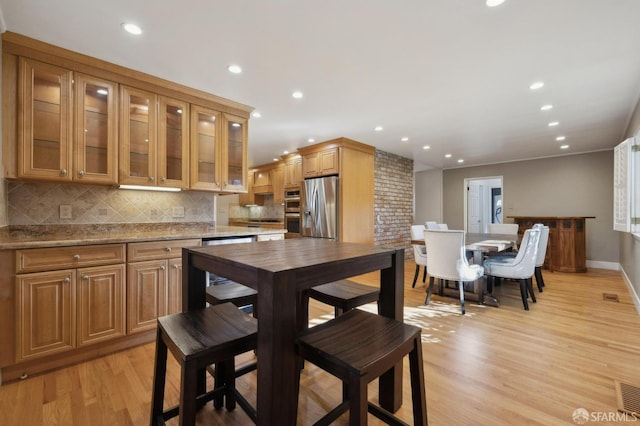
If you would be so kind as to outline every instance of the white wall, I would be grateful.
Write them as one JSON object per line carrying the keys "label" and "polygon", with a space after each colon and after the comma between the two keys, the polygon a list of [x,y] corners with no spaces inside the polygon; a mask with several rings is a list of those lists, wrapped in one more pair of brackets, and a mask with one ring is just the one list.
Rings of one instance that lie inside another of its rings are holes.
{"label": "white wall", "polygon": [[439,169],[432,169],[415,173],[414,178],[414,217],[413,224],[422,224],[427,221],[443,222],[443,206],[442,202],[443,198],[443,171]]}

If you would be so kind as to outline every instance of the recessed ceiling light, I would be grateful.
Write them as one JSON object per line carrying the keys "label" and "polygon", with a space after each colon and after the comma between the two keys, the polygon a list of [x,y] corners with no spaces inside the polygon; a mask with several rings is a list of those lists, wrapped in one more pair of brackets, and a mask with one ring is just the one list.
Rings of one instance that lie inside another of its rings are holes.
{"label": "recessed ceiling light", "polygon": [[458,163],[462,163],[465,161],[462,159],[458,159],[457,161]]}
{"label": "recessed ceiling light", "polygon": [[565,144],[566,145],[562,145],[561,144],[560,149],[568,149],[569,147],[569,145]]}
{"label": "recessed ceiling light", "polygon": [[543,87],[545,82],[539,81],[536,82],[532,83],[529,88],[532,90],[537,90]]}
{"label": "recessed ceiling light", "polygon": [[288,150],[284,150],[283,153],[284,155],[289,154],[289,151]]}
{"label": "recessed ceiling light", "polygon": [[123,29],[129,33],[134,35],[138,35],[142,34],[142,30],[141,29],[138,25],[131,23],[122,23],[121,25]]}
{"label": "recessed ceiling light", "polygon": [[103,95],[107,95],[108,93],[109,92],[105,89],[98,89],[97,92],[98,94]]}
{"label": "recessed ceiling light", "polygon": [[430,148],[430,146],[428,145],[424,145],[423,148],[423,150],[429,150]]}
{"label": "recessed ceiling light", "polygon": [[554,139],[557,141],[563,141],[567,138],[564,136],[558,136]]}
{"label": "recessed ceiling light", "polygon": [[278,158],[273,158],[274,163],[275,162],[279,161]]}
{"label": "recessed ceiling light", "polygon": [[252,117],[257,118],[261,118],[261,113],[256,111],[252,113]]}
{"label": "recessed ceiling light", "polygon": [[453,156],[450,154],[445,154],[445,158],[450,158]]}
{"label": "recessed ceiling light", "polygon": [[550,110],[554,107],[550,104],[545,104],[547,105],[543,105],[540,109],[540,110],[545,111]]}
{"label": "recessed ceiling light", "polygon": [[549,122],[548,125],[550,127],[554,127],[559,125],[559,122],[557,121],[552,121],[554,122]]}
{"label": "recessed ceiling light", "polygon": [[374,129],[374,131],[378,132],[383,130],[383,127],[381,126],[376,126]]}
{"label": "recessed ceiling light", "polygon": [[500,5],[506,0],[486,0],[486,5],[489,7],[495,7]]}
{"label": "recessed ceiling light", "polygon": [[304,95],[303,94],[301,91],[295,91],[292,93],[292,97],[296,99],[300,99],[303,98]]}
{"label": "recessed ceiling light", "polygon": [[235,64],[234,64],[227,66],[228,71],[234,74],[238,74],[242,73],[242,69],[239,65]]}
{"label": "recessed ceiling light", "polygon": [[403,142],[408,142],[409,140],[409,138],[407,137],[402,137],[401,140]]}
{"label": "recessed ceiling light", "polygon": [[310,138],[306,141],[309,143],[311,143],[315,142],[315,139],[314,138]]}

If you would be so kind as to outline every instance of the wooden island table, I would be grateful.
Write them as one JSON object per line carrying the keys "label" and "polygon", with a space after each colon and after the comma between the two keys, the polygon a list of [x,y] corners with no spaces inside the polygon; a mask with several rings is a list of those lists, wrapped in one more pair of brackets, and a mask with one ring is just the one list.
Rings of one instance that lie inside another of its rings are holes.
{"label": "wooden island table", "polygon": [[[297,321],[297,307],[303,290],[318,285],[380,270],[379,314],[403,321],[404,273],[404,250],[310,238],[301,238],[183,249],[183,280],[182,289],[183,311],[205,308],[206,271],[211,272],[258,290],[258,334],[257,425],[295,425],[297,418],[298,391],[297,358],[295,351],[295,340],[298,332]],[[379,378],[379,404],[390,412],[398,411],[402,403],[402,364],[400,363]]]}

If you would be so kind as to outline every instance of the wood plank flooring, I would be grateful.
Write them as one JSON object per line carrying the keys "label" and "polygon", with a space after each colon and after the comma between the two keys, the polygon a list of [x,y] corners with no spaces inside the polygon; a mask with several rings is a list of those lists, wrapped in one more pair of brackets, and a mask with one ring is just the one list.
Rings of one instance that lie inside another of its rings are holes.
{"label": "wood plank flooring", "polygon": [[[543,271],[547,285],[541,294],[536,292],[538,301],[528,312],[523,310],[517,284],[506,282],[495,290],[502,306],[495,308],[467,302],[467,315],[461,316],[457,299],[434,296],[430,307],[424,307],[425,288],[419,281],[416,289],[410,287],[415,264],[409,261],[405,266],[405,321],[422,326],[429,425],[575,425],[571,415],[578,408],[584,408],[593,416],[615,419],[616,403],[614,379],[640,387],[640,319],[619,272],[593,269],[584,275]],[[2,425],[148,425],[151,397],[154,344],[148,344],[84,363],[0,386],[0,417]],[[340,401],[341,386],[338,380],[307,363],[302,377],[298,425],[311,424]],[[235,412],[216,411],[207,405],[198,414],[198,425],[248,425],[253,424],[239,408]],[[166,404],[175,404],[178,398],[179,372],[176,364],[169,355]],[[410,424],[411,412],[408,364],[405,360],[404,405],[397,414]],[[239,379],[238,388],[254,403],[256,381],[254,373]],[[310,316],[315,322],[332,318],[331,307],[312,302]],[[355,279],[366,284],[376,284],[378,274],[368,274]],[[603,293],[618,294],[619,302],[604,300]],[[370,399],[376,398],[377,382],[369,386]],[[347,424],[349,418],[345,414],[335,424]],[[599,424],[622,424],[619,418]],[[370,415],[369,424],[381,424]],[[169,424],[178,424],[175,418]]]}

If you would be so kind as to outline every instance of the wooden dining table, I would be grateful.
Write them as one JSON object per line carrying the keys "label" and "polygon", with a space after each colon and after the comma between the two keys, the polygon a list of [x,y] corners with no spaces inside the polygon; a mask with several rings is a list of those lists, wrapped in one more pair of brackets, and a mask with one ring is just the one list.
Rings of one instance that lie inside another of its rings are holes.
{"label": "wooden dining table", "polygon": [[[313,238],[292,239],[212,246],[183,249],[182,298],[184,311],[205,308],[206,271],[258,290],[257,397],[257,425],[295,425],[297,417],[298,389],[298,360],[295,350],[295,340],[299,330],[297,310],[303,290],[314,286],[380,270],[379,314],[403,321],[404,285],[404,249],[388,248]],[[398,411],[402,403],[402,364],[400,363],[379,378],[379,404],[390,412]]]}

